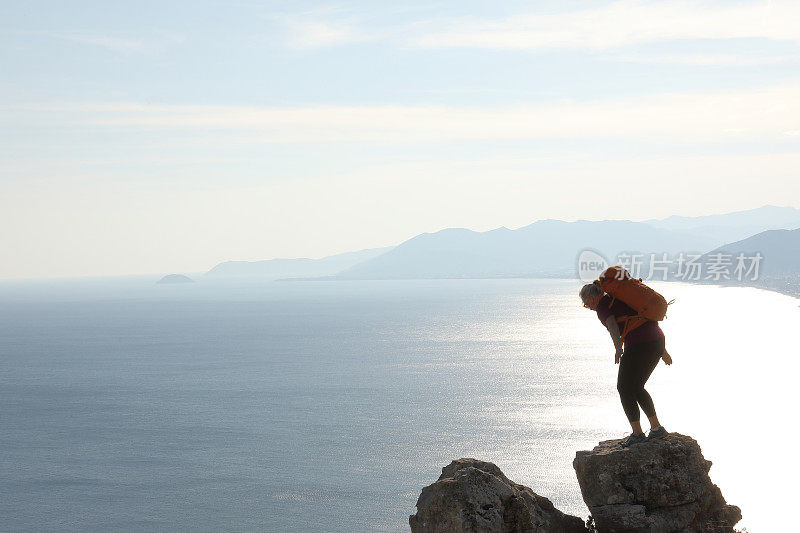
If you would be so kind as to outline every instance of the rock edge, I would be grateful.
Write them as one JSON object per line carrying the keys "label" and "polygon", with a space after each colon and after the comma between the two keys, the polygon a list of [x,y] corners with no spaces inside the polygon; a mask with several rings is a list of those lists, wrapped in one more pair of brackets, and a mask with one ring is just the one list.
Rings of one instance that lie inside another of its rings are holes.
{"label": "rock edge", "polygon": [[567,515],[555,508],[550,500],[533,492],[530,488],[510,481],[495,464],[471,458],[462,458],[453,461],[442,469],[442,473],[436,482],[424,488],[416,504],[417,513],[408,517],[412,533],[450,533],[531,532],[575,533],[587,531],[582,518]]}

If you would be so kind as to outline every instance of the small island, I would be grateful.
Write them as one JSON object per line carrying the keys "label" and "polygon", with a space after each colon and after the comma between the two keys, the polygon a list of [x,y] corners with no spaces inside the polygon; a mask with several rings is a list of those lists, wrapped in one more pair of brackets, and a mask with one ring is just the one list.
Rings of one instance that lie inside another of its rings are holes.
{"label": "small island", "polygon": [[188,283],[192,283],[195,281],[190,278],[184,275],[178,274],[168,274],[163,277],[157,281],[157,284],[169,284]]}

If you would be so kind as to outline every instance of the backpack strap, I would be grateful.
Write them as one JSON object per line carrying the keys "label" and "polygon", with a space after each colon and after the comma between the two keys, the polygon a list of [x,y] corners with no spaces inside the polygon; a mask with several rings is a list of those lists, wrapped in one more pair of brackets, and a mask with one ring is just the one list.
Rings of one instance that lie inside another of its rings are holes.
{"label": "backpack strap", "polygon": [[617,318],[617,322],[622,322],[624,323],[622,332],[620,334],[621,339],[623,343],[628,333],[645,323],[647,320],[647,318],[639,314],[635,315],[629,316],[624,316]]}
{"label": "backpack strap", "polygon": [[[601,298],[603,297],[603,294],[601,294],[601,295],[592,301],[591,305],[596,306]],[[584,304],[584,307],[588,309],[593,309],[590,305]]]}

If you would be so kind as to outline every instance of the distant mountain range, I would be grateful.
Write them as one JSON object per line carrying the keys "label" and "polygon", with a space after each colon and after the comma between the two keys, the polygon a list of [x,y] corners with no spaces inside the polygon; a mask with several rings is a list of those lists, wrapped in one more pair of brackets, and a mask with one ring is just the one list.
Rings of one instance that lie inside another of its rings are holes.
{"label": "distant mountain range", "polygon": [[329,256],[319,259],[298,258],[294,259],[277,259],[258,261],[227,261],[217,265],[205,274],[209,277],[220,278],[250,278],[254,277],[265,278],[309,277],[332,276],[361,262],[374,258],[392,249],[392,247],[368,249]]}
{"label": "distant mountain range", "polygon": [[585,221],[567,222],[556,220],[543,220],[515,230],[501,228],[486,232],[476,232],[465,229],[449,229],[414,237],[382,255],[355,265],[339,274],[340,278],[355,279],[528,277],[569,276],[574,275],[577,256],[582,249],[593,248],[609,259],[621,251],[662,252],[675,253],[682,250],[705,251],[720,243],[713,238],[699,233],[659,229],[645,223],[626,221]]}
{"label": "distant mountain range", "polygon": [[613,262],[618,253],[702,253],[722,248],[743,247],[749,252],[769,249],[769,264],[800,274],[796,231],[774,232],[766,230],[793,230],[800,227],[800,208],[765,206],[760,208],[724,214],[698,217],[673,216],[663,219],[638,222],[619,220],[566,222],[558,220],[542,220],[514,230],[503,228],[482,232],[454,228],[418,235],[394,247],[365,250],[315,259],[277,259],[253,262],[229,261],[218,265],[206,274],[213,277],[236,277],[362,279],[540,277],[574,277],[578,253],[585,249],[593,249]]}
{"label": "distant mountain range", "polygon": [[[800,298],[800,228],[792,230],[779,229],[761,232],[742,240],[724,245],[706,254],[702,259],[706,264],[717,254],[724,254],[731,258],[732,266],[737,264],[736,258],[743,255],[746,271],[738,276],[731,274],[730,278],[712,282],[726,285],[744,284],[773,290]],[[757,251],[762,257],[758,266],[757,277],[748,276],[755,255]],[[741,278],[746,279],[742,283]]]}
{"label": "distant mountain range", "polygon": [[766,230],[781,229],[794,229],[800,227],[800,210],[790,207],[764,206],[760,208],[723,214],[694,217],[673,216],[658,220],[648,220],[643,222],[657,228],[681,231],[699,232],[715,239],[721,244],[740,240]]}
{"label": "distant mountain range", "polygon": [[800,274],[800,228],[793,230],[770,230],[759,233],[742,240],[724,245],[705,255],[710,256],[719,253],[729,254],[735,257],[738,253],[750,254],[757,251],[763,256],[760,266],[760,273],[766,276],[782,276]]}
{"label": "distant mountain range", "polygon": [[578,254],[585,249],[594,249],[613,263],[619,253],[666,254],[672,256],[681,252],[700,253],[726,245],[726,239],[737,240],[749,237],[752,233],[783,226],[800,227],[800,209],[766,206],[753,210],[701,217],[674,217],[643,222],[621,221],[575,221],[543,220],[515,230],[503,228],[485,232],[476,232],[464,229],[448,229],[430,234],[421,234],[374,258],[357,264],[339,274],[339,279],[457,278],[574,276]]}

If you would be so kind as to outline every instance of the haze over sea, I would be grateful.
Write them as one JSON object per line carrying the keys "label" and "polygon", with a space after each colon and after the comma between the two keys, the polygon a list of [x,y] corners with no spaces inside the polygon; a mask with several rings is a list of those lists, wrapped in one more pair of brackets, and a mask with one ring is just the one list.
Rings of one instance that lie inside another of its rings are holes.
{"label": "haze over sea", "polygon": [[[594,314],[580,307],[577,280],[467,280],[214,283],[157,286],[153,277],[0,283],[0,530],[73,531],[159,530],[186,531],[256,530],[290,532],[405,531],[421,488],[433,482],[451,459],[467,456],[495,462],[508,477],[551,499],[561,511],[587,517],[571,464],[575,452],[629,432],[616,392],[612,342]],[[663,325],[674,366],[658,366],[648,386],[665,427],[697,438],[727,501],[743,508],[743,525],[754,531],[782,531],[793,514],[798,466],[790,446],[796,402],[798,299],[757,289],[654,283],[655,288],[676,301]]]}

